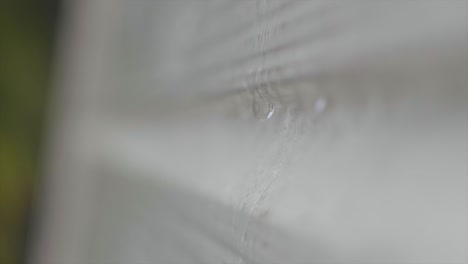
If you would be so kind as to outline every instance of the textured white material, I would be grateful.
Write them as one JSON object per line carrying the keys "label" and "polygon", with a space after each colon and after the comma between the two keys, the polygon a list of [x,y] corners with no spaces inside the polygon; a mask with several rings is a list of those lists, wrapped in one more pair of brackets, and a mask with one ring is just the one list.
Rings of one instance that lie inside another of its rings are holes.
{"label": "textured white material", "polygon": [[[37,264],[102,263],[106,264],[193,263],[266,263],[468,263],[468,257],[468,0],[406,0],[384,1],[360,0],[255,0],[225,1],[203,0],[147,1],[143,0],[113,1],[87,1],[79,15],[74,53],[77,58],[66,68],[73,81],[63,83],[65,103],[58,108],[68,110],[56,131],[61,137],[51,150],[51,183],[61,182],[59,188],[51,188],[39,239]],[[84,14],[95,19],[92,26]]]}

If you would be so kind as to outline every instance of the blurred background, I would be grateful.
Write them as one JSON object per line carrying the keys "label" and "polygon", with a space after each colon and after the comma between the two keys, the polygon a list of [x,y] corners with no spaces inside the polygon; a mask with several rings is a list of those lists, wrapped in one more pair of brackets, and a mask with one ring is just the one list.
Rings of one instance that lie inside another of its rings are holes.
{"label": "blurred background", "polygon": [[41,169],[39,165],[40,158],[39,151],[41,147],[41,134],[44,124],[44,115],[50,83],[51,63],[53,57],[54,37],[56,30],[60,4],[58,0],[2,0],[0,4],[0,264],[14,264],[24,262],[24,253],[27,247],[26,239],[28,235],[28,227],[33,218],[31,208],[38,186]]}
{"label": "blurred background", "polygon": [[[243,0],[134,0],[116,1],[2,0],[0,6],[0,264],[33,263],[47,264],[186,263],[260,263],[382,263],[466,263],[468,243],[467,89],[468,85],[468,0],[415,1]],[[52,142],[44,143],[46,133]]]}

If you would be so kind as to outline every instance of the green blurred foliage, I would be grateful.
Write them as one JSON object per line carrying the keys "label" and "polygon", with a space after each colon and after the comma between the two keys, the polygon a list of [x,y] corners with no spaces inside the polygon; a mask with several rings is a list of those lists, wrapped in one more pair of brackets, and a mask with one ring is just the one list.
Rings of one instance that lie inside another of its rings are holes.
{"label": "green blurred foliage", "polygon": [[46,91],[48,87],[50,78],[50,63],[57,6],[57,1],[45,0],[2,0],[0,4],[0,264],[14,264],[23,262],[23,258],[25,250],[25,241],[33,195],[38,177],[39,151]]}

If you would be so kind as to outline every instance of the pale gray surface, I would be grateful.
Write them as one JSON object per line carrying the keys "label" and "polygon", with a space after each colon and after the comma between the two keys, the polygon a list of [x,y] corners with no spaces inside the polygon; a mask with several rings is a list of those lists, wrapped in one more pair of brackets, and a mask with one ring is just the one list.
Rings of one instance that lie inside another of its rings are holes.
{"label": "pale gray surface", "polygon": [[468,263],[468,115],[468,0],[339,1],[282,1],[278,0],[212,1],[112,1],[108,0],[76,4],[83,7],[76,17],[79,30],[71,33],[77,60],[68,61],[67,74],[59,84],[65,91],[57,107],[65,111],[62,121],[57,121],[58,138],[51,149],[50,171],[52,178],[37,258],[40,264],[117,263],[128,264],[171,263]]}

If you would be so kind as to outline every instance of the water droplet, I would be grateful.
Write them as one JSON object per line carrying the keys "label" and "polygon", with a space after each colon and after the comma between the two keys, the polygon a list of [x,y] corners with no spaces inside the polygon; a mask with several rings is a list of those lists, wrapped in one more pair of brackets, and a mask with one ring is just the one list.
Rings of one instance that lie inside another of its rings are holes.
{"label": "water droplet", "polygon": [[259,119],[270,119],[273,115],[275,111],[275,107],[273,103],[266,99],[259,98],[256,96],[253,101],[253,105],[252,105],[254,116]]}
{"label": "water droplet", "polygon": [[315,100],[314,105],[314,109],[315,113],[321,113],[327,108],[328,104],[328,100],[324,96],[320,96]]}

